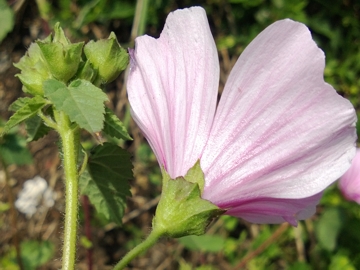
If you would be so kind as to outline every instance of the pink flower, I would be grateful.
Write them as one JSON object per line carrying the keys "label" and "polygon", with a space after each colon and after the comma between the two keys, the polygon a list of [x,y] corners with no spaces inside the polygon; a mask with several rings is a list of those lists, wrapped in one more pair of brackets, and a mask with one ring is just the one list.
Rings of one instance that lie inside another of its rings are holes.
{"label": "pink flower", "polygon": [[340,178],[339,183],[339,187],[341,191],[346,199],[354,201],[360,204],[360,149],[357,149],[356,155],[352,162],[350,169]]}
{"label": "pink flower", "polygon": [[317,47],[305,25],[287,19],[276,22],[268,27],[251,42],[241,55],[229,76],[219,104],[216,110],[219,78],[219,64],[217,52],[204,10],[198,6],[189,9],[179,10],[169,14],[162,32],[158,40],[148,36],[137,37],[135,49],[131,52],[131,69],[127,84],[128,94],[133,117],[143,132],[159,161],[172,178],[182,176],[200,159],[201,167],[205,175],[205,185],[202,196],[221,208],[226,209],[228,214],[256,223],[279,223],[287,221],[294,225],[300,220],[312,215],[324,189],[342,175],[348,168],[355,153],[355,129],[356,115],[350,102],[338,95],[330,85],[324,82],[323,73],[325,64],[323,52]]}

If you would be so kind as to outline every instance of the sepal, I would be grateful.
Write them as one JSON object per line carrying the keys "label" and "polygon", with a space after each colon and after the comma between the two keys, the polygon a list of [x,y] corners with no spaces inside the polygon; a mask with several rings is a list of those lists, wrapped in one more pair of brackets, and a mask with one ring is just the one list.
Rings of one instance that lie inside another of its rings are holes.
{"label": "sepal", "polygon": [[[225,212],[225,210],[219,208],[211,202],[201,198],[201,192],[198,183],[193,183],[188,181],[183,177],[179,177],[175,179],[171,179],[167,172],[163,168],[162,172],[163,178],[163,187],[162,196],[158,205],[153,222],[153,226],[154,230],[161,231],[163,235],[176,238],[191,235],[200,235],[204,234],[209,224],[212,220]],[[198,163],[194,166],[197,171],[200,167]],[[193,168],[188,171],[194,170]]]}
{"label": "sepal", "polygon": [[93,68],[91,63],[90,63],[88,59],[86,62],[80,62],[78,72],[76,75],[76,78],[86,80],[92,82],[96,79],[97,75],[97,71]]}

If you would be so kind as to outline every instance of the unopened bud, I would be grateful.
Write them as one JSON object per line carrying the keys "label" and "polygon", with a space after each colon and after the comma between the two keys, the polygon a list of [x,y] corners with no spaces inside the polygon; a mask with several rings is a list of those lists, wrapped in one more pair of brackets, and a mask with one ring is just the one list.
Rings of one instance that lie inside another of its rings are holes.
{"label": "unopened bud", "polygon": [[84,48],[84,52],[87,58],[98,73],[96,78],[94,84],[97,85],[108,83],[116,79],[122,70],[126,68],[129,62],[129,57],[125,49],[122,48],[119,44],[114,33],[112,32],[108,39],[99,40],[95,42],[91,41],[86,44]]}
{"label": "unopened bud", "polygon": [[86,62],[81,62],[78,69],[78,73],[76,74],[76,78],[86,80],[92,82],[96,79],[97,73],[97,71],[93,68],[91,63],[90,63],[88,59]]}
{"label": "unopened bud", "polygon": [[16,75],[21,81],[23,85],[23,91],[30,94],[35,95],[43,95],[43,90],[42,85],[45,80],[51,78],[51,74],[48,69],[42,57],[41,51],[37,43],[32,43],[29,48],[26,54],[22,57],[18,63],[14,64],[14,66],[21,70],[21,73]]}
{"label": "unopened bud", "polygon": [[42,53],[43,58],[49,69],[53,77],[57,79],[66,83],[76,74],[81,60],[82,50],[84,42],[77,43],[71,44],[65,35],[58,23],[55,26],[55,33],[54,37],[51,41],[47,40],[41,41],[37,41],[38,46],[39,46]]}

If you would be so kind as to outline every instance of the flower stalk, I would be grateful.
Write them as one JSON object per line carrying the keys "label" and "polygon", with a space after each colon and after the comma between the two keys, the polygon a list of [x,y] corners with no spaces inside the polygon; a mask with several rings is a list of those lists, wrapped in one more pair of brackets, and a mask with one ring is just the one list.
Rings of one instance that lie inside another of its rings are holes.
{"label": "flower stalk", "polygon": [[164,234],[164,232],[156,228],[154,228],[151,232],[150,234],[145,240],[130,251],[117,263],[113,269],[114,270],[119,270],[123,269],[135,258],[142,253],[147,250],[155,244]]}
{"label": "flower stalk", "polygon": [[155,216],[152,223],[153,229],[147,239],[132,250],[115,266],[114,270],[118,270],[122,269],[132,260],[137,256],[151,247],[163,236],[177,238],[190,235],[204,235],[209,224],[212,220],[225,212],[210,202],[201,198],[201,192],[204,182],[204,176],[198,161],[187,173],[184,177],[179,177],[173,180],[163,168],[162,173],[163,178],[162,183],[162,195],[156,210]]}

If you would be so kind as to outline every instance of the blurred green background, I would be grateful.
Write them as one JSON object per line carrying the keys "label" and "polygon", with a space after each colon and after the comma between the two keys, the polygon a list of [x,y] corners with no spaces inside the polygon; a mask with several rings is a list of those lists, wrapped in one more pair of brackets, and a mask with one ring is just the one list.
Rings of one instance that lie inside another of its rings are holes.
{"label": "blurred green background", "polygon": [[[9,63],[18,60],[32,41],[47,36],[58,20],[72,40],[86,40],[104,38],[113,30],[124,48],[133,47],[135,36],[146,34],[157,37],[161,31],[168,13],[176,9],[198,5],[205,8],[218,49],[221,66],[220,89],[224,84],[233,64],[249,42],[268,25],[279,19],[288,18],[305,23],[310,29],[317,44],[326,54],[325,80],[334,86],[337,91],[352,102],[359,116],[360,108],[360,1],[356,0],[218,0],[196,1],[145,0],[139,1],[124,0],[114,1],[109,0],[11,1],[0,0],[0,60],[1,101],[0,112],[3,118],[9,117],[6,107],[21,93],[21,87],[15,80],[11,89],[5,80],[17,73]],[[296,270],[319,269],[360,269],[360,206],[353,202],[345,201],[335,184],[326,190],[316,215],[311,219],[300,223],[297,228],[277,225],[254,225],[225,215],[216,221],[204,237],[189,237],[161,242],[141,258],[137,259],[133,264],[134,269],[241,269],[289,269]],[[97,269],[109,269],[130,248],[140,241],[149,230],[154,205],[150,205],[160,194],[160,172],[153,153],[130,118],[125,92],[123,88],[124,74],[106,89],[111,101],[111,105],[129,127],[135,140],[132,144],[124,144],[134,156],[136,178],[132,184],[134,198],[130,199],[128,213],[150,206],[148,211],[129,218],[122,228],[115,227],[100,214],[93,211],[93,230],[95,235],[91,245],[100,259],[93,263]],[[40,265],[45,269],[56,269],[57,265],[51,257],[56,258],[59,247],[56,234],[42,242],[46,259],[41,257],[38,264],[33,262],[27,269],[35,269]],[[0,239],[0,269],[17,269],[14,251],[8,238]],[[32,243],[33,237],[22,229],[23,255],[28,258],[38,243]],[[6,232],[8,216],[7,198],[4,193],[1,197],[0,213],[5,221],[0,223],[1,233]],[[85,252],[89,245],[80,246],[79,263],[86,260]],[[27,220],[20,216],[19,220],[25,224]],[[358,123],[357,128],[359,136],[360,127]],[[0,193],[6,192],[0,188]]]}

